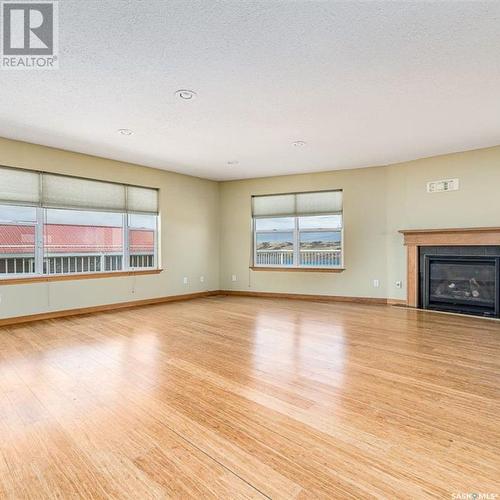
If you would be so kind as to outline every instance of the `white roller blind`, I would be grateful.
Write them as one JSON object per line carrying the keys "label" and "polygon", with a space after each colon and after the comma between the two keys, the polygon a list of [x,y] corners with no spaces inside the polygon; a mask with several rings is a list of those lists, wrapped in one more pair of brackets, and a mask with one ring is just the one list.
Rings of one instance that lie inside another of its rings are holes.
{"label": "white roller blind", "polygon": [[11,204],[33,206],[39,205],[40,201],[39,173],[25,170],[15,169],[0,167],[0,204]]}
{"label": "white roller blind", "polygon": [[132,186],[127,186],[127,209],[129,212],[146,213],[158,213],[158,190],[149,188],[145,188]]}
{"label": "white roller blind", "polygon": [[86,209],[100,211],[113,211],[122,212],[126,211],[125,194],[125,186],[123,185],[91,180],[48,174],[43,174],[42,181],[42,206],[49,208]]}
{"label": "white roller blind", "polygon": [[291,194],[287,194],[283,195],[261,196],[253,196],[253,215],[256,217],[284,216],[293,214],[295,211],[295,195]]}
{"label": "white roller blind", "polygon": [[252,197],[252,208],[254,217],[271,217],[286,216],[317,215],[334,214],[341,213],[343,208],[343,198],[341,189],[335,191],[331,191],[277,195],[256,196]]}
{"label": "white roller blind", "polygon": [[328,192],[304,193],[298,193],[296,196],[296,209],[297,215],[309,215],[332,214],[342,212],[342,191],[332,191]]}

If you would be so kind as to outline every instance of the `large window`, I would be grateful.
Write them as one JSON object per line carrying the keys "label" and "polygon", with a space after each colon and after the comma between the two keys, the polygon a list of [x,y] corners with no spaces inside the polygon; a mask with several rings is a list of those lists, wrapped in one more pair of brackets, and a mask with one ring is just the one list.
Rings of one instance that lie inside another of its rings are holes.
{"label": "large window", "polygon": [[252,202],[254,237],[254,266],[259,267],[343,268],[343,238],[342,191],[329,191],[327,192],[301,193],[278,195],[254,196]]}
{"label": "large window", "polygon": [[96,273],[158,268],[157,250],[158,194],[156,189],[117,184],[0,167],[0,278]]}

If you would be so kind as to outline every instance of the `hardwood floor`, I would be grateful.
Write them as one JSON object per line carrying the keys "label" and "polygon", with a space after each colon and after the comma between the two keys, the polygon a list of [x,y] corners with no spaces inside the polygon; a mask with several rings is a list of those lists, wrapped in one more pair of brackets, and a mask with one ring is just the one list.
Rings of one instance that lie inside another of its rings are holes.
{"label": "hardwood floor", "polygon": [[0,328],[0,498],[237,498],[452,498],[452,493],[500,493],[499,475],[500,322],[430,313],[389,306],[304,302],[295,300],[234,297],[215,297]]}

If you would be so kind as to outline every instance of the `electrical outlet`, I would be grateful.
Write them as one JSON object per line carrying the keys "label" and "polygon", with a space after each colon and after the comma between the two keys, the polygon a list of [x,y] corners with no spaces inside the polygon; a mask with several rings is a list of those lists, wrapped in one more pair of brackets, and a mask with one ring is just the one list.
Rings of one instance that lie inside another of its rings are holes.
{"label": "electrical outlet", "polygon": [[183,280],[184,285],[187,285],[188,283],[188,277],[184,277]]}
{"label": "electrical outlet", "polygon": [[200,276],[200,282],[203,283],[204,283],[205,279],[205,277],[204,276]]}
{"label": "electrical outlet", "polygon": [[236,282],[237,280],[237,275],[233,274],[232,277],[232,282]]}
{"label": "electrical outlet", "polygon": [[378,279],[374,279],[373,282],[373,287],[378,288],[379,288],[380,284],[379,280]]}
{"label": "electrical outlet", "polygon": [[401,289],[402,287],[402,281],[397,281],[395,282],[396,288]]}

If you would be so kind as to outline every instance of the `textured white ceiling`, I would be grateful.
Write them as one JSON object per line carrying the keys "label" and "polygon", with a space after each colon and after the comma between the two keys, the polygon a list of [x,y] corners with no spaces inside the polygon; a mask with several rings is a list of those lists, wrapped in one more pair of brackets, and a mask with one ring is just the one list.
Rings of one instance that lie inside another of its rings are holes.
{"label": "textured white ceiling", "polygon": [[[0,136],[216,179],[233,179],[387,164],[432,155],[500,144],[500,1],[368,2],[305,1],[121,0],[61,0],[60,5],[60,69],[56,71],[0,71]],[[197,100],[188,103],[173,96],[176,90],[188,88],[198,92]],[[135,134],[126,138],[115,131],[121,128],[133,129]],[[292,141],[307,141],[304,148],[292,147]]]}

